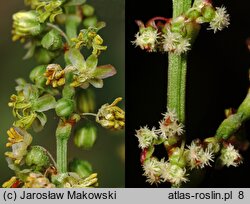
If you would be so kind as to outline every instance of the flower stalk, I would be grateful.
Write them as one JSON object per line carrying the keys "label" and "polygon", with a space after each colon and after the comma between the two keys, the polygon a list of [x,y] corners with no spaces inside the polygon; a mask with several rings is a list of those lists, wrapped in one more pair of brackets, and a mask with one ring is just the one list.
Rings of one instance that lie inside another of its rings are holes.
{"label": "flower stalk", "polygon": [[[178,117],[180,122],[184,124],[185,122],[185,101],[186,85],[187,63],[187,55],[188,54],[184,53],[180,55],[175,53],[169,53],[168,56],[168,82],[167,103],[167,107],[171,109],[176,111]],[[191,0],[173,0],[173,18],[175,18],[179,16],[189,9],[191,6]]]}

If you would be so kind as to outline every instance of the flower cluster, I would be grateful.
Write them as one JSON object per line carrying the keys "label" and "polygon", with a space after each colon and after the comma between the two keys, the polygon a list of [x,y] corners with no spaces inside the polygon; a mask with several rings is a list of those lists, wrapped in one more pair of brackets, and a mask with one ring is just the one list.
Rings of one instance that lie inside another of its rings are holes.
{"label": "flower cluster", "polygon": [[[103,88],[103,79],[116,75],[116,70],[111,64],[98,66],[98,59],[107,46],[103,45],[103,38],[97,32],[106,25],[103,21],[99,23],[94,13],[94,7],[85,3],[85,0],[25,0],[26,5],[30,6],[31,10],[17,12],[13,17],[13,28],[12,32],[14,41],[19,40],[26,43],[25,48],[29,50],[24,58],[28,59],[34,56],[40,65],[34,68],[29,74],[30,83],[21,78],[17,79],[16,93],[11,95],[9,105],[15,118],[13,125],[7,132],[8,140],[6,146],[12,150],[5,153],[9,168],[17,174],[4,183],[3,187],[50,188],[56,187],[75,188],[94,187],[98,186],[97,174],[93,173],[91,165],[83,160],[73,160],[69,173],[67,169],[67,142],[73,132],[73,127],[77,122],[82,122],[75,134],[74,140],[77,147],[89,149],[93,146],[97,137],[96,128],[89,120],[83,122],[86,116],[95,116],[96,122],[106,128],[118,130],[125,127],[125,112],[116,105],[122,98],[118,98],[111,104],[103,104],[96,114],[94,96],[90,94],[83,98],[82,92],[91,93],[85,90],[90,84],[97,88]],[[47,120],[46,111],[54,111],[59,121],[55,132],[57,141],[57,160],[44,148],[40,146],[32,146],[32,136],[28,132],[31,127],[36,132],[40,131],[45,127]],[[65,60],[65,65],[62,66],[53,62],[61,54]],[[91,54],[85,60],[82,49],[92,50]]]}
{"label": "flower cluster", "polygon": [[[140,21],[136,21],[139,26],[139,32],[135,35],[135,39],[132,43],[144,50],[144,49],[149,52],[161,51],[174,53],[178,55],[185,53],[190,50],[191,46],[195,39],[200,29],[200,24],[209,23],[209,30],[213,30],[215,32],[220,31],[229,25],[229,14],[227,14],[225,7],[218,7],[214,8],[210,1],[204,0],[195,0],[192,7],[182,15],[172,19],[168,19],[161,17],[156,17],[152,19],[147,22],[146,26]],[[157,21],[163,21],[164,25],[155,23]]]}

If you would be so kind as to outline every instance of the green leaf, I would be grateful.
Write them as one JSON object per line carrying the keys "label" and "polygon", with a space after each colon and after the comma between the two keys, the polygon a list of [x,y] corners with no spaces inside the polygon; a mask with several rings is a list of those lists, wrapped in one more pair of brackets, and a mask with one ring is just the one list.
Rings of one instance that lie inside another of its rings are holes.
{"label": "green leaf", "polygon": [[35,101],[34,102],[32,107],[34,111],[41,112],[49,110],[55,108],[56,104],[56,100],[55,99],[52,95],[48,94],[46,94],[39,98]]}
{"label": "green leaf", "polygon": [[116,69],[111,65],[105,65],[101,66],[98,66],[93,73],[93,76],[96,78],[102,79],[110,77],[116,74]]}
{"label": "green leaf", "polygon": [[85,60],[83,56],[80,51],[74,48],[71,49],[67,52],[65,54],[65,58],[66,62],[67,62],[75,67],[75,68],[80,69],[85,69],[86,65]]}
{"label": "green leaf", "polygon": [[27,85],[24,85],[23,89],[23,93],[26,99],[33,100],[37,99],[39,96],[39,91],[36,86],[29,84],[25,84]]}
{"label": "green leaf", "polygon": [[87,0],[69,0],[68,3],[65,4],[65,6],[75,6],[84,4],[86,1]]}
{"label": "green leaf", "polygon": [[86,61],[86,68],[89,69],[95,69],[96,68],[98,63],[98,59],[97,56],[92,54],[92,55],[89,56]]}

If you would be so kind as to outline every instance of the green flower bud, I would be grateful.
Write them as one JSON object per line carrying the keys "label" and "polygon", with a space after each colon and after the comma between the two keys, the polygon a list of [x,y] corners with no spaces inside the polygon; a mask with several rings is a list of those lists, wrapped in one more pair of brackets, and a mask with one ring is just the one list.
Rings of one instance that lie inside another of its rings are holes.
{"label": "green flower bud", "polygon": [[75,91],[74,87],[68,86],[70,85],[65,85],[62,92],[63,98],[71,99],[75,94]]}
{"label": "green flower bud", "polygon": [[199,33],[201,26],[197,23],[193,21],[191,22],[189,22],[185,24],[185,28],[187,33],[186,38],[189,38],[190,39],[190,43],[193,44]]}
{"label": "green flower bud", "polygon": [[244,100],[239,107],[237,113],[241,113],[242,115],[242,120],[246,120],[250,118],[250,91]]}
{"label": "green flower bud", "polygon": [[45,35],[42,39],[41,43],[43,47],[47,49],[52,51],[60,49],[64,46],[63,45],[62,37],[58,31],[54,29],[53,29]]}
{"label": "green flower bud", "polygon": [[39,22],[37,13],[34,11],[20,11],[22,12],[15,13],[13,16],[13,38],[12,36],[13,41],[19,40],[19,39],[24,42],[27,37],[39,35],[42,31],[43,30],[43,26]]}
{"label": "green flower bud", "polygon": [[92,167],[90,163],[87,161],[82,160],[78,159],[74,159],[73,161],[69,163],[69,167],[70,171],[75,172],[81,177],[83,178],[88,176],[93,173]]}
{"label": "green flower bud", "polygon": [[217,138],[219,139],[224,138],[222,139],[227,139],[231,136],[241,127],[242,123],[242,117],[243,117],[242,113],[238,113],[230,116],[223,121],[217,130],[216,135]]}
{"label": "green flower bud", "polygon": [[26,156],[25,161],[28,166],[34,166],[36,170],[42,170],[40,169],[44,168],[48,167],[50,163],[50,159],[45,150],[45,149],[39,146],[32,146],[30,151],[28,152]]}
{"label": "green flower bud", "polygon": [[91,149],[94,144],[96,140],[96,137],[97,131],[96,127],[90,124],[88,124],[78,130],[77,131],[74,138],[74,142],[77,147],[87,149]]}
{"label": "green flower bud", "polygon": [[216,13],[215,10],[212,5],[206,5],[202,8],[201,12],[203,17],[204,22],[208,22],[212,21],[215,16]]}
{"label": "green flower bud", "polygon": [[174,148],[169,151],[171,151],[171,155],[169,156],[169,160],[172,165],[176,165],[182,168],[184,168],[186,165],[186,160],[182,150],[179,148]]}
{"label": "green flower bud", "polygon": [[173,32],[180,33],[184,38],[186,35],[185,22],[185,18],[183,16],[179,16],[181,17],[178,17],[174,19],[173,20],[171,23],[171,31]]}
{"label": "green flower bud", "polygon": [[65,140],[69,139],[71,133],[72,127],[73,126],[69,123],[66,123],[61,120],[60,120],[59,124],[56,130],[56,136],[58,139]]}
{"label": "green flower bud", "polygon": [[59,52],[52,52],[44,48],[39,48],[41,49],[36,50],[35,54],[35,58],[39,64],[48,64],[56,58],[61,53]]}
{"label": "green flower bud", "polygon": [[83,15],[87,17],[94,15],[94,11],[95,11],[94,7],[88,4],[84,4],[82,7]]}
{"label": "green flower bud", "polygon": [[77,95],[77,107],[79,111],[79,112],[86,113],[90,113],[95,111],[95,105],[96,107],[95,101],[95,97],[94,92],[90,89],[86,89],[88,90],[81,90]]}
{"label": "green flower bud", "polygon": [[55,108],[56,114],[60,117],[67,117],[71,114],[73,113],[74,109],[74,101],[66,98],[61,98],[63,99],[58,100]]}
{"label": "green flower bud", "polygon": [[201,16],[201,14],[198,10],[194,9],[190,8],[192,9],[190,9],[186,12],[186,16],[192,21],[197,19],[197,18]]}
{"label": "green flower bud", "polygon": [[45,78],[44,74],[46,70],[46,66],[42,65],[35,67],[30,73],[29,77],[31,81],[35,83],[36,85],[41,86],[45,86],[46,80],[46,76]]}
{"label": "green flower bud", "polygon": [[98,21],[98,20],[96,16],[90,16],[92,17],[88,17],[83,20],[83,26],[87,28],[91,27],[95,27]]}

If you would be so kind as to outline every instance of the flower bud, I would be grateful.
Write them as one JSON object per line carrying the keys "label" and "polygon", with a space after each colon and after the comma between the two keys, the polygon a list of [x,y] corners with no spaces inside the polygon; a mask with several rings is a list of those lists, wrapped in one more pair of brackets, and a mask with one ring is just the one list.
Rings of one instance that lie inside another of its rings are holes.
{"label": "flower bud", "polygon": [[216,13],[215,10],[211,4],[207,4],[209,5],[205,5],[202,9],[201,11],[203,18],[204,22],[209,22],[214,18]]}
{"label": "flower bud", "polygon": [[198,19],[196,18],[200,17],[201,14],[198,10],[194,9],[190,9],[185,13],[187,14],[185,14],[187,18],[188,18],[192,21]]}
{"label": "flower bud", "polygon": [[39,170],[45,167],[48,167],[50,163],[50,159],[45,150],[45,149],[39,146],[32,146],[30,151],[28,152],[26,156],[25,161],[28,166],[34,166],[36,170]]}
{"label": "flower bud", "polygon": [[174,19],[173,20],[171,23],[171,29],[170,27],[171,32],[175,32],[181,34],[184,38],[186,35],[185,22],[185,18],[183,16],[179,16],[181,17],[178,17]]}
{"label": "flower bud", "polygon": [[55,50],[61,49],[63,46],[62,36],[60,34],[57,30],[53,29],[49,32],[43,37],[41,42],[42,46],[48,50],[54,51]]}
{"label": "flower bud", "polygon": [[63,98],[59,100],[58,100],[55,108],[56,114],[60,117],[68,117],[72,112],[73,114],[74,108],[74,101],[70,99]]}
{"label": "flower bud", "polygon": [[63,98],[71,99],[75,94],[75,91],[74,87],[68,86],[70,85],[65,85],[62,92]]}
{"label": "flower bud", "polygon": [[41,64],[48,64],[52,61],[57,57],[58,57],[59,52],[52,52],[44,48],[39,48],[41,49],[36,50],[35,54],[35,58],[38,63]]}
{"label": "flower bud", "polygon": [[83,20],[83,26],[87,28],[91,27],[95,27],[98,21],[98,20],[96,16],[90,16],[92,17],[88,17]]}
{"label": "flower bud", "polygon": [[25,38],[38,35],[41,33],[43,28],[38,19],[38,16],[36,12],[34,11],[20,11],[22,12],[15,13],[13,16],[13,38],[12,36],[13,41],[19,40],[20,39],[21,41],[25,41]]}
{"label": "flower bud", "polygon": [[29,77],[31,81],[35,83],[36,85],[40,86],[44,86],[46,82],[46,78],[45,78],[44,74],[46,70],[46,66],[42,65],[35,67],[30,73]]}
{"label": "flower bud", "polygon": [[93,15],[95,10],[94,7],[88,4],[84,4],[82,7],[83,15],[87,17],[92,16]]}
{"label": "flower bud", "polygon": [[74,142],[77,147],[85,149],[91,149],[94,144],[96,140],[97,136],[97,131],[96,127],[90,124],[88,124],[78,130],[77,131],[74,138]]}
{"label": "flower bud", "polygon": [[81,177],[83,178],[89,176],[92,172],[92,168],[91,164],[87,161],[78,159],[74,159],[71,163],[70,161],[69,167],[70,171],[75,172]]}

